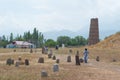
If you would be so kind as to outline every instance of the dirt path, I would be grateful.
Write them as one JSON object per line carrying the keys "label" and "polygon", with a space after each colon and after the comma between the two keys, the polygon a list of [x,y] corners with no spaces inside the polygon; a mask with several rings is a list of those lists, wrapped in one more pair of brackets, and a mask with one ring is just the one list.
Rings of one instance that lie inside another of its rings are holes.
{"label": "dirt path", "polygon": [[99,62],[92,60],[90,60],[90,61],[87,65],[91,67],[95,67],[96,68],[108,70],[115,71],[120,73],[120,66],[108,63],[104,62]]}

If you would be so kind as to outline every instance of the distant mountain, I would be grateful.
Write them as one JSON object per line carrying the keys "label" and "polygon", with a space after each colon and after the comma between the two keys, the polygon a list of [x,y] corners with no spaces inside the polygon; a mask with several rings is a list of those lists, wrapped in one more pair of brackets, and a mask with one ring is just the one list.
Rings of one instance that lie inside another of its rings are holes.
{"label": "distant mountain", "polygon": [[[68,36],[72,38],[76,36],[82,36],[87,39],[89,35],[89,30],[84,28],[83,29],[76,31],[76,32],[68,30],[54,31],[45,32],[43,33],[45,38],[46,39],[50,39],[57,40],[57,37],[62,36]],[[107,29],[109,30],[99,30],[99,37],[102,41],[104,38],[116,33],[117,32],[119,32],[115,30],[111,30]]]}
{"label": "distant mountain", "polygon": [[116,33],[117,32],[119,32],[119,30],[111,30],[107,29],[109,30],[100,30],[99,33],[100,39],[102,39],[102,40],[107,37]]}

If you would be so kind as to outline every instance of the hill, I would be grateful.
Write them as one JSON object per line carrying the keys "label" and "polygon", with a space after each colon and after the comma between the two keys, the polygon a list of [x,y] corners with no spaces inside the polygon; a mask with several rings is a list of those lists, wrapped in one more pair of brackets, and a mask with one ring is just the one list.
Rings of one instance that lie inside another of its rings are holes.
{"label": "hill", "polygon": [[97,44],[92,47],[105,48],[120,48],[120,32],[117,32],[117,33],[110,36],[105,39]]}

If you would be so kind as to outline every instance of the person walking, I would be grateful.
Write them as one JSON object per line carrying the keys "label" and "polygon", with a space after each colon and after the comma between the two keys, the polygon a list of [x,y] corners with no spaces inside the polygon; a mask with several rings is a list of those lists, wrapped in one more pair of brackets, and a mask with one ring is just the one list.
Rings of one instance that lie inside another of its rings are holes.
{"label": "person walking", "polygon": [[86,47],[83,54],[84,54],[84,62],[87,63],[88,61],[88,56],[89,52],[88,51]]}

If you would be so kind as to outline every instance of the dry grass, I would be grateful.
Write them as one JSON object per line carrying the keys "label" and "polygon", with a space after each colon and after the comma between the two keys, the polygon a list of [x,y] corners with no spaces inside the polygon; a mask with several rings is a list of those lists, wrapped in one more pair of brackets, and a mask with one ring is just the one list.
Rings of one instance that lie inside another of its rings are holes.
{"label": "dry grass", "polygon": [[93,46],[93,47],[106,48],[118,48],[119,50],[120,46],[119,47],[120,43],[120,33],[115,33],[117,34],[114,34],[110,36],[104,40]]}
{"label": "dry grass", "polygon": [[[29,53],[29,50],[25,50],[25,53],[24,50],[18,49],[17,52],[12,52],[14,51],[10,49],[6,50],[2,50],[7,52],[0,53],[0,80],[118,80],[120,79],[119,74],[120,74],[118,65],[120,64],[119,55],[120,57],[120,50],[118,49],[111,49],[95,48],[87,47],[90,53],[89,56],[89,62],[88,64],[82,63],[81,66],[76,66],[75,64],[74,57],[77,50],[79,50],[80,54],[80,58],[81,57],[83,56],[82,52],[83,54],[84,47],[80,47],[82,48],[68,48],[60,49],[57,51],[53,49],[54,51],[54,55],[56,55],[56,57],[60,59],[59,68],[59,72],[53,72],[52,68],[55,63],[55,61],[51,59],[48,59],[48,56],[46,55],[41,54],[41,49],[37,49],[38,52],[34,53]],[[30,64],[29,66],[21,65],[19,67],[15,67],[15,65],[11,65],[11,66],[6,65],[6,59],[11,57],[13,59],[16,61],[17,60],[19,56],[21,56],[23,61],[24,61],[25,57],[26,58],[30,60]],[[72,57],[72,61],[71,63],[67,63],[66,60],[68,53],[69,49],[71,49],[73,50]],[[46,70],[48,73],[48,77],[42,78],[40,73],[42,70]],[[44,57],[45,61],[45,63],[38,63],[38,60],[40,56]],[[100,62],[96,62],[95,60],[96,56],[100,56]],[[117,59],[117,62],[114,62],[113,64],[112,59],[115,58]]]}
{"label": "dry grass", "polygon": [[[105,40],[93,46],[87,47],[89,51],[89,60],[87,64],[83,63],[79,66],[76,66],[75,64],[75,60],[74,58],[77,51],[77,49],[80,53],[80,58],[84,57],[83,56],[83,51],[85,47],[75,48],[62,48],[57,51],[58,50],[51,49],[54,51],[53,55],[57,55],[55,56],[60,59],[59,68],[59,72],[53,72],[52,68],[55,63],[55,60],[50,59],[49,60],[47,55],[41,54],[41,49],[36,49],[32,50],[35,51],[32,53],[30,53],[30,49],[16,49],[16,52],[14,52],[14,49],[0,49],[0,80],[120,80],[120,75],[119,77],[120,71],[120,49],[119,51],[120,45],[120,34],[116,34],[109,37]],[[21,65],[19,67],[15,67],[15,65],[11,65],[11,66],[6,65],[6,60],[9,58],[11,58],[15,60],[15,62],[17,61],[19,56],[21,56],[23,62],[26,58],[30,60],[30,64],[29,66]],[[71,54],[72,58],[72,62],[68,63],[67,63],[66,59],[67,60],[68,53],[70,49],[74,52]],[[41,72],[42,70],[46,70],[48,73],[48,77],[41,77]],[[44,57],[45,61],[45,63],[38,63],[39,56],[40,57]],[[99,56],[100,58],[100,62],[96,62],[96,56]],[[113,62],[113,59],[117,60],[115,61],[117,62]],[[36,50],[38,52],[35,52]]]}

